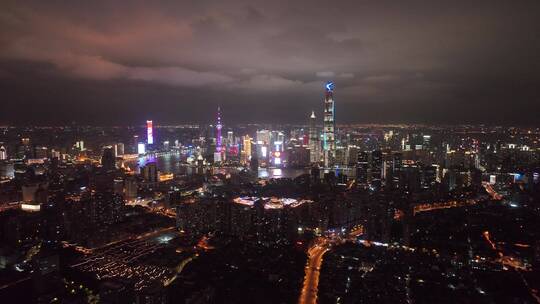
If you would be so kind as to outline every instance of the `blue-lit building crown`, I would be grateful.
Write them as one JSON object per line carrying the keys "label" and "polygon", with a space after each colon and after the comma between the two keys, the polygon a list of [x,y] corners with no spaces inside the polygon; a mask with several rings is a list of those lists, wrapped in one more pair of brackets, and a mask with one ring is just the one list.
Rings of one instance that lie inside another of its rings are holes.
{"label": "blue-lit building crown", "polygon": [[333,91],[335,86],[333,82],[330,81],[325,84],[326,91],[331,92]]}

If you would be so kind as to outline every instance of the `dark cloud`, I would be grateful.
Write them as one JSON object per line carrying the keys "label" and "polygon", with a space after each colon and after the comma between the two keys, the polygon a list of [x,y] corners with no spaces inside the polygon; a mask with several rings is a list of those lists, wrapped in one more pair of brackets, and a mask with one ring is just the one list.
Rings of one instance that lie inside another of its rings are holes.
{"label": "dark cloud", "polygon": [[300,1],[119,1],[7,1],[0,3],[0,86],[2,90],[1,123],[61,123],[72,120],[102,123],[130,123],[150,117],[168,122],[209,121],[216,105],[221,105],[229,121],[303,121],[313,108],[320,113],[322,109],[322,82],[331,78],[337,83],[338,120],[345,122],[396,122],[403,121],[434,122],[536,123],[540,93],[540,39],[538,35],[540,2],[535,1],[335,1]]}

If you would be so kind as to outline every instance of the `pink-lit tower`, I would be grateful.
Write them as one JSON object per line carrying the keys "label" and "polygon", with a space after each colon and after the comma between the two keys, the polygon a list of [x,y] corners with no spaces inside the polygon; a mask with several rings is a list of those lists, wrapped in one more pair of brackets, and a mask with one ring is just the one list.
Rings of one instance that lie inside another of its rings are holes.
{"label": "pink-lit tower", "polygon": [[216,150],[217,152],[221,152],[222,150],[222,144],[221,129],[222,131],[221,116],[220,107],[218,106],[217,118],[216,131]]}

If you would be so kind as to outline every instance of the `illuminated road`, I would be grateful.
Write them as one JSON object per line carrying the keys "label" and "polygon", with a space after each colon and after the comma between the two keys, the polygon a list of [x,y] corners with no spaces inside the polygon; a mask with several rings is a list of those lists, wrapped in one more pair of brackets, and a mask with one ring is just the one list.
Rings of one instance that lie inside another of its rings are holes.
{"label": "illuminated road", "polygon": [[502,200],[503,198],[503,196],[495,191],[491,184],[487,183],[488,182],[483,182],[482,184],[486,191],[492,198],[494,200]]}
{"label": "illuminated road", "polygon": [[21,203],[23,202],[12,202],[8,203],[4,203],[0,205],[0,213],[5,211],[15,209],[20,209],[21,207]]}
{"label": "illuminated road", "polygon": [[94,248],[87,248],[80,246],[76,244],[72,244],[66,241],[63,241],[62,244],[64,248],[71,248],[77,251],[86,255],[92,254],[94,252],[98,250],[106,248],[120,243],[127,242],[131,240],[138,240],[145,239],[159,235],[164,233],[171,232],[175,230],[175,226],[163,228],[149,232],[144,233],[136,236],[131,236],[118,240],[113,241],[101,246]]}
{"label": "illuminated road", "polygon": [[319,242],[308,250],[308,259],[307,264],[305,268],[305,273],[304,282],[299,301],[300,304],[313,304],[317,303],[318,284],[319,284],[320,267],[321,267],[324,254],[329,250],[329,244],[327,240],[321,238]]}
{"label": "illuminated road", "polygon": [[497,254],[499,258],[496,261],[501,263],[503,265],[503,269],[507,267],[511,267],[515,269],[516,270],[526,271],[530,271],[530,269],[525,266],[521,260],[521,259],[510,256],[504,255],[503,251],[499,249],[494,241],[492,241],[489,231],[484,231],[483,236],[486,241],[490,246]]}
{"label": "illuminated road", "polygon": [[[540,304],[540,296],[537,290],[531,287],[523,275],[522,271],[530,271],[528,268],[524,267],[522,262],[511,257],[505,256],[502,251],[499,250],[496,245],[491,239],[489,231],[484,231],[483,236],[493,250],[496,251],[499,257],[498,261],[502,263],[504,266],[508,266],[512,267],[519,275],[532,298],[536,301],[536,303]],[[523,245],[524,244],[518,244]]]}
{"label": "illuminated road", "polygon": [[[419,204],[413,207],[413,216],[419,213],[424,212],[443,209],[455,208],[473,205],[477,204],[479,200],[473,199],[467,199],[463,200],[454,200],[443,202],[438,202]],[[483,182],[482,184],[489,196],[494,200],[502,200],[503,196],[495,191],[491,184],[487,183],[488,182]]]}
{"label": "illuminated road", "polygon": [[454,200],[443,202],[437,202],[420,204],[413,207],[413,215],[415,215],[419,213],[424,212],[443,209],[455,208],[473,205],[477,204],[477,200],[472,199],[468,199],[464,200]]}
{"label": "illuminated road", "polygon": [[163,284],[166,288],[168,286],[176,280],[178,276],[183,270],[187,264],[188,264],[192,261],[197,257],[198,257],[198,254],[195,255],[190,257],[182,261],[175,269],[175,273],[173,277],[169,279],[164,280]]}

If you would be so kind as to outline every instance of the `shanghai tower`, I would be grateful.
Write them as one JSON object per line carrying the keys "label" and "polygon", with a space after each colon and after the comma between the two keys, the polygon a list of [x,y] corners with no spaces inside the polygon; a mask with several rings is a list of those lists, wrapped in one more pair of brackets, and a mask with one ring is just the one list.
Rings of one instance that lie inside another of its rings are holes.
{"label": "shanghai tower", "polygon": [[325,167],[331,167],[333,164],[334,155],[335,151],[335,103],[333,98],[334,84],[333,82],[327,82],[325,86],[324,114],[323,131],[323,141],[324,159],[324,163]]}

